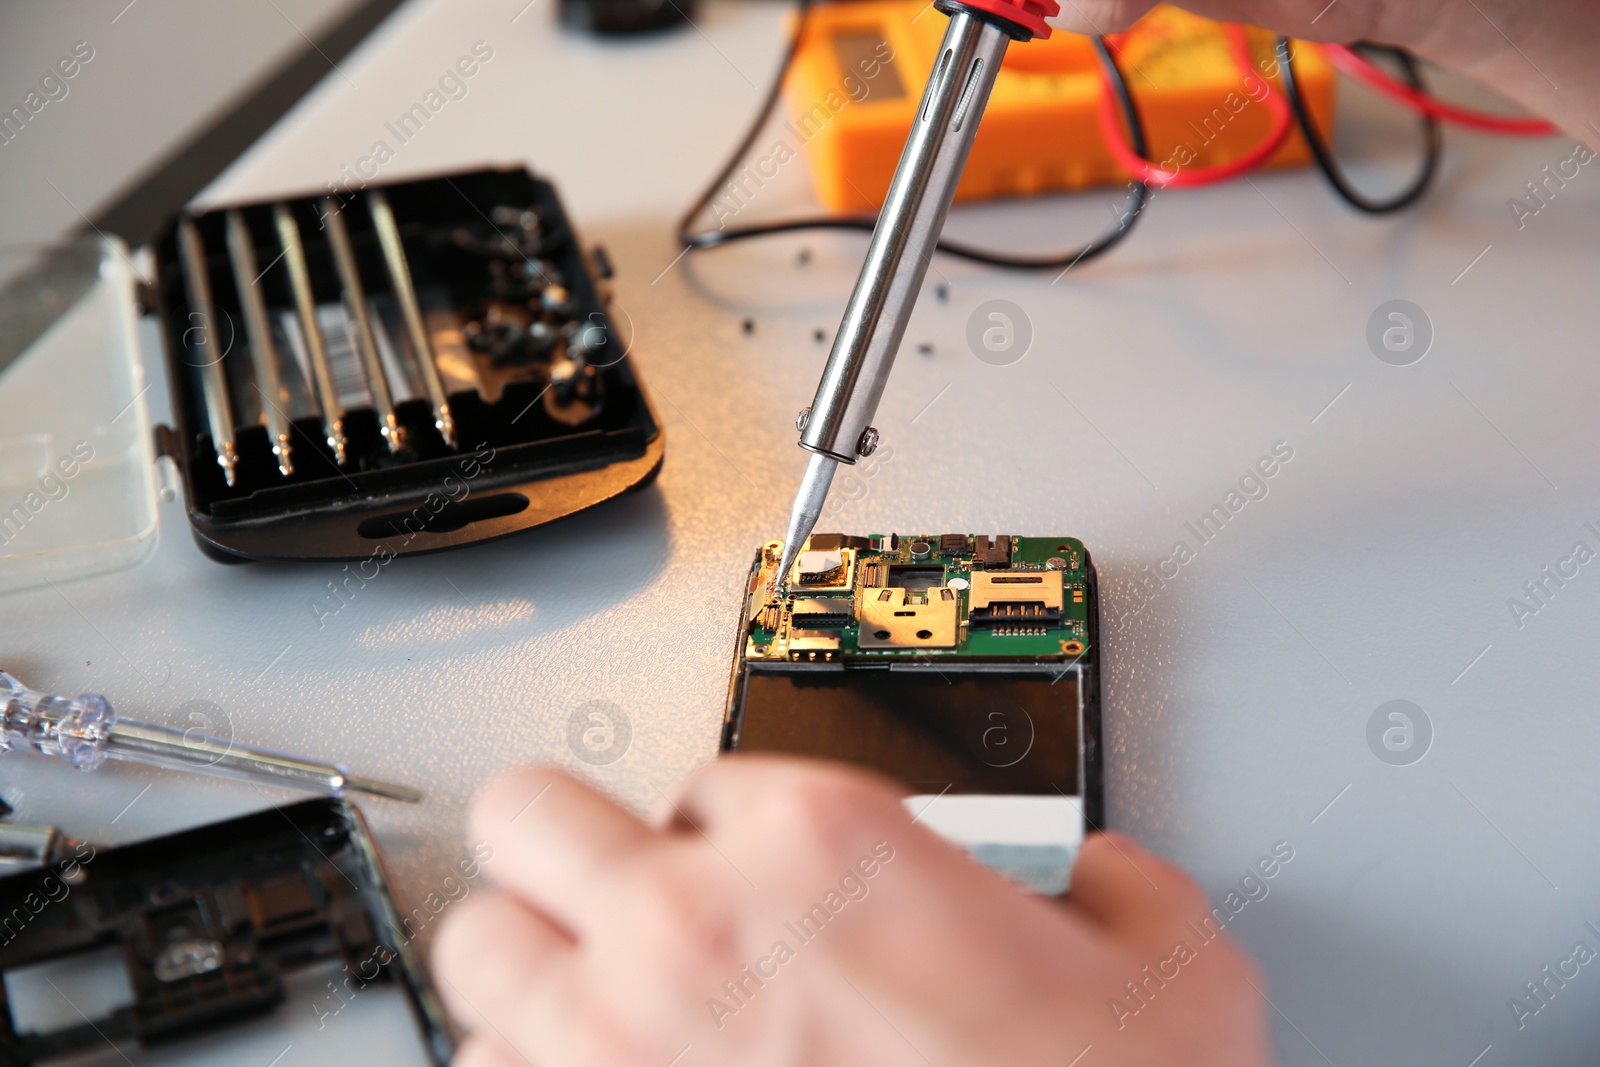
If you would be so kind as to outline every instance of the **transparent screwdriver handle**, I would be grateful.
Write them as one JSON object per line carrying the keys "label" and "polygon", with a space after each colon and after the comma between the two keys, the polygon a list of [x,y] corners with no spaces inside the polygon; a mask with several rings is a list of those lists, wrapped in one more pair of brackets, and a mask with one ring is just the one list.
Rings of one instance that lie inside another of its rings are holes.
{"label": "transparent screwdriver handle", "polygon": [[98,768],[105,757],[105,742],[116,719],[116,714],[104,696],[86,693],[71,699],[31,690],[8,673],[0,673],[0,751],[24,745],[46,755],[57,755],[82,771]]}
{"label": "transparent screwdriver handle", "polygon": [[211,736],[197,731],[119,718],[104,695],[85,693],[73,699],[31,690],[5,671],[0,674],[0,752],[20,747],[59,757],[80,770],[94,770],[107,758],[295,788],[331,795],[354,790],[411,802],[419,801],[423,794],[408,787],[353,775],[337,764],[315,761]]}

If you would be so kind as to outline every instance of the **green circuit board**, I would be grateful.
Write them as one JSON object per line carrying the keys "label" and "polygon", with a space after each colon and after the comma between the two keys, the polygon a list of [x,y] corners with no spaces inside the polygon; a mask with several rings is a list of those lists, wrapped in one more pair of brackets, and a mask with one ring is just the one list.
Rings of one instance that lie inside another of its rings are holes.
{"label": "green circuit board", "polygon": [[744,658],[748,661],[812,662],[917,659],[1076,661],[1085,654],[1091,641],[1095,591],[1092,567],[1082,541],[1068,537],[1020,537],[1005,535],[871,535],[813,534],[801,552],[785,587],[776,580],[783,544],[774,540],[762,546],[751,572],[746,606]]}

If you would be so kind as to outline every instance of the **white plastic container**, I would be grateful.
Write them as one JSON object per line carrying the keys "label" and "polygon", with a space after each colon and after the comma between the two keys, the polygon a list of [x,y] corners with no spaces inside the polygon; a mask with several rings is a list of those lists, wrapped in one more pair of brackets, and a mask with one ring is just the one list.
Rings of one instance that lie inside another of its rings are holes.
{"label": "white plastic container", "polygon": [[122,569],[142,561],[156,544],[158,478],[138,345],[135,271],[120,240],[92,235],[58,247],[0,247],[0,593]]}

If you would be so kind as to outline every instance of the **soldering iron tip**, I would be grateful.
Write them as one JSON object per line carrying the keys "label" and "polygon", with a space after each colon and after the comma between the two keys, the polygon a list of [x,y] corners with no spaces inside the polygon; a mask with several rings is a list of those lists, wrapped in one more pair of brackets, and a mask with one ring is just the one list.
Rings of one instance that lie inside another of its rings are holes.
{"label": "soldering iron tip", "polygon": [[781,595],[787,586],[789,573],[793,566],[798,554],[797,548],[791,546],[791,543],[786,541],[778,568],[774,576],[772,590],[775,596]]}
{"label": "soldering iron tip", "polygon": [[775,592],[781,593],[788,584],[790,571],[802,547],[810,536],[821,514],[838,461],[820,453],[813,453],[809,461],[792,509],[784,543],[784,548],[775,584]]}

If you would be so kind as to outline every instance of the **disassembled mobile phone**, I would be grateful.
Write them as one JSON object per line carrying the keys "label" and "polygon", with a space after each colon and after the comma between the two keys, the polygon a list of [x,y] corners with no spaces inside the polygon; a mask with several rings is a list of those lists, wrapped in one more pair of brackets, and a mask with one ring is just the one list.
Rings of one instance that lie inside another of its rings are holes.
{"label": "disassembled mobile phone", "polygon": [[92,1063],[124,1063],[121,1043],[138,1042],[140,1065],[153,1064],[158,1045],[171,1063],[257,1062],[229,1042],[252,1041],[266,1049],[263,1065],[286,1044],[313,1045],[330,1058],[366,1056],[375,1062],[446,1065],[452,1046],[412,938],[411,917],[402,918],[388,890],[371,836],[356,809],[339,799],[316,799],[117,848],[95,850],[87,845],[63,862],[0,879],[0,1066],[13,1067],[100,1054]]}
{"label": "disassembled mobile phone", "polygon": [[1082,542],[1073,538],[947,534],[932,536],[812,534],[785,585],[778,581],[782,542],[763,545],[750,572],[722,739],[724,753],[765,751],[858,763],[900,780],[917,792],[905,802],[920,821],[968,850],[980,861],[1042,893],[1061,893],[1087,829],[1102,825],[1103,808],[1097,656],[1098,624],[1095,569]]}

